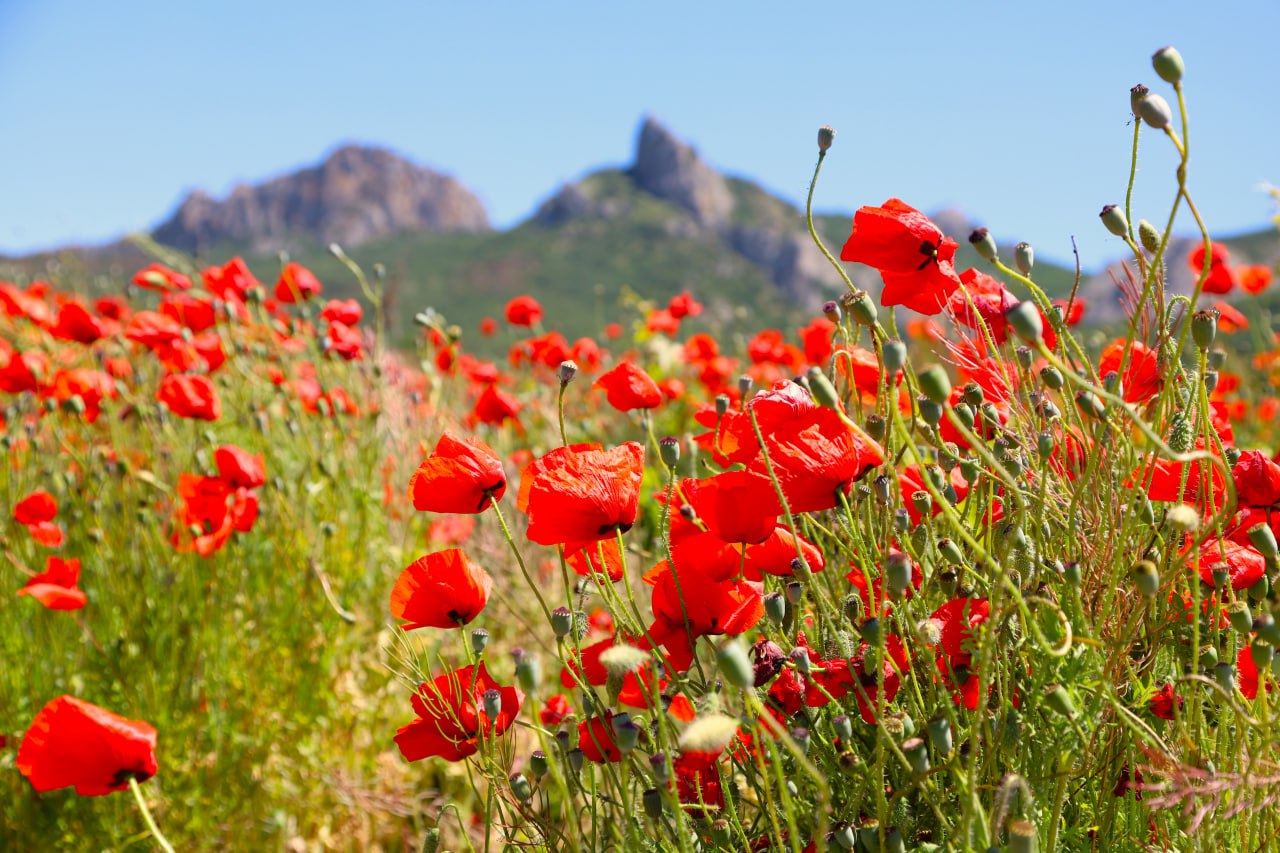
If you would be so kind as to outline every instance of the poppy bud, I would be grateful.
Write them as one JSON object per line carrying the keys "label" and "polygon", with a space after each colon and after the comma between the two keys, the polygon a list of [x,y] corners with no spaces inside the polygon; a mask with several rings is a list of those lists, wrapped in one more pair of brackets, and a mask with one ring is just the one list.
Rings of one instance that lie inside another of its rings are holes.
{"label": "poppy bud", "polygon": [[836,849],[845,850],[853,850],[856,843],[856,837],[853,829],[849,824],[845,824],[838,827],[831,832],[829,836],[830,842],[827,849],[831,849],[831,845],[834,845]]}
{"label": "poppy bud", "polygon": [[883,367],[886,378],[891,380],[894,375],[904,367],[907,361],[907,347],[901,339],[893,338],[885,341],[881,346],[881,356],[883,363]]}
{"label": "poppy bud", "polygon": [[942,406],[949,398],[951,391],[951,385],[949,377],[944,368],[939,365],[933,365],[918,373],[918,381],[922,391],[931,401]]}
{"label": "poppy bud", "polygon": [[1248,537],[1252,545],[1267,559],[1268,563],[1274,564],[1280,555],[1273,529],[1264,523],[1260,523],[1248,529]]}
{"label": "poppy bud", "polygon": [[750,376],[744,375],[739,376],[737,383],[740,397],[746,399],[751,389],[753,382]]}
{"label": "poppy bud", "polygon": [[785,599],[782,594],[776,592],[772,592],[764,595],[763,602],[765,612],[774,623],[780,625],[785,621],[787,610],[787,604]]}
{"label": "poppy bud", "polygon": [[1158,570],[1155,564],[1147,559],[1136,563],[1131,572],[1136,586],[1142,595],[1149,598],[1154,596],[1158,592],[1160,581]]}
{"label": "poppy bud", "polygon": [[882,440],[886,433],[886,423],[883,417],[875,413],[870,413],[866,419],[864,424],[864,428],[868,435],[874,440],[878,442]]}
{"label": "poppy bud", "polygon": [[1230,468],[1234,468],[1243,452],[1238,447],[1232,446],[1223,446],[1223,452],[1224,460]]}
{"label": "poppy bud", "polygon": [[857,595],[852,594],[845,597],[842,608],[845,616],[852,622],[856,622],[861,618],[863,603],[861,598]]}
{"label": "poppy bud", "polygon": [[532,788],[527,778],[521,773],[518,772],[510,776],[509,780],[510,788],[514,796],[522,802],[528,801],[532,795]]}
{"label": "poppy bud", "polygon": [[911,527],[910,513],[904,508],[895,509],[893,522],[895,530],[899,533],[905,533],[909,531]]}
{"label": "poppy bud", "polygon": [[791,581],[786,584],[784,588],[787,601],[793,605],[798,605],[803,598],[803,587],[798,581]]}
{"label": "poppy bud", "polygon": [[1218,311],[1211,309],[1203,309],[1194,312],[1191,318],[1191,331],[1193,339],[1200,350],[1207,350],[1213,345],[1217,331]]}
{"label": "poppy bud", "polygon": [[642,794],[642,800],[645,813],[651,820],[657,820],[661,818],[663,813],[663,798],[660,790],[656,788],[648,788]]}
{"label": "poppy bud", "polygon": [[958,545],[950,538],[941,538],[937,544],[937,549],[940,555],[949,563],[953,565],[961,565],[964,561],[964,556],[962,551]]}
{"label": "poppy bud", "polygon": [[1241,599],[1237,599],[1226,607],[1229,621],[1233,628],[1244,634],[1250,633],[1253,625],[1253,618],[1248,603]]}
{"label": "poppy bud", "polygon": [[838,325],[841,321],[843,315],[838,302],[832,300],[825,302],[822,308],[824,314],[829,321]]}
{"label": "poppy bud", "polygon": [[1231,663],[1227,661],[1218,661],[1213,669],[1213,676],[1219,685],[1229,692],[1234,692],[1236,688],[1236,679],[1235,666]]}
{"label": "poppy bud", "polygon": [[1153,224],[1143,218],[1138,224],[1138,234],[1141,246],[1149,252],[1154,253],[1158,251],[1161,240],[1161,233]]}
{"label": "poppy bud", "polygon": [[628,713],[622,712],[613,716],[611,723],[616,742],[622,752],[626,754],[632,751],[638,743],[640,728],[632,719]]}
{"label": "poppy bud", "polygon": [[981,470],[976,459],[972,457],[964,457],[960,463],[960,469],[962,477],[968,484],[972,485],[980,476]]}
{"label": "poppy bud", "polygon": [[549,770],[548,760],[545,752],[541,750],[536,750],[531,753],[529,761],[529,767],[534,776],[539,779],[545,776]]}
{"label": "poppy bud", "polygon": [[917,396],[917,406],[920,418],[922,420],[931,427],[937,427],[941,420],[943,413],[942,406],[924,395]]}
{"label": "poppy bud", "polygon": [[998,249],[995,241],[987,228],[981,227],[972,231],[968,239],[971,245],[983,260],[992,261],[997,257]]}
{"label": "poppy bud", "polygon": [[953,413],[956,417],[966,429],[972,429],[975,422],[975,414],[972,408],[966,403],[962,401],[958,401],[952,408]]}
{"label": "poppy bud", "polygon": [[829,379],[821,369],[816,366],[809,368],[806,375],[809,381],[809,389],[816,402],[825,408],[832,409],[839,411],[840,407],[839,395]]}
{"label": "poppy bud", "polygon": [[553,630],[557,638],[563,638],[572,630],[574,622],[573,613],[566,607],[561,606],[552,611],[552,624]]}
{"label": "poppy bud", "polygon": [[571,360],[566,360],[561,362],[558,368],[558,376],[561,386],[566,386],[574,379],[579,369],[577,364]]}
{"label": "poppy bud", "polygon": [[585,752],[580,748],[572,748],[567,754],[569,765],[575,775],[580,773],[583,767],[585,759]]}
{"label": "poppy bud", "polygon": [[1033,824],[1023,819],[1013,819],[1007,826],[1007,831],[1009,842],[1009,853],[1035,853],[1037,842],[1037,830]]}
{"label": "poppy bud", "polygon": [[665,752],[658,752],[650,756],[649,761],[655,780],[660,783],[666,783],[669,778],[666,756]]}
{"label": "poppy bud", "polygon": [[1037,344],[1043,342],[1043,322],[1038,309],[1030,300],[1024,300],[1013,305],[1005,314],[1005,318],[1008,324],[1023,341],[1029,344]]}
{"label": "poppy bud", "polygon": [[846,742],[853,737],[853,729],[850,717],[842,714],[831,719],[832,729],[836,736],[842,742]]}
{"label": "poppy bud", "polygon": [[906,555],[899,553],[891,553],[885,561],[885,574],[886,584],[891,597],[896,599],[902,597],[910,586],[912,575],[912,568],[910,560]]}
{"label": "poppy bud", "polygon": [[1275,656],[1275,647],[1256,637],[1251,643],[1250,648],[1250,654],[1255,665],[1260,671],[1270,667]]}
{"label": "poppy bud", "polygon": [[865,291],[859,290],[844,297],[842,301],[846,310],[856,323],[866,326],[872,326],[877,322],[878,310],[874,301]]}
{"label": "poppy bud", "polygon": [[930,763],[926,745],[923,739],[917,737],[913,737],[902,742],[901,747],[908,764],[913,773],[919,775],[926,773],[929,769]]}
{"label": "poppy bud", "polygon": [[892,480],[886,475],[881,474],[874,478],[872,482],[873,493],[881,504],[888,504],[892,499]]}
{"label": "poppy bud", "polygon": [[1257,602],[1261,602],[1270,598],[1271,588],[1271,582],[1269,576],[1265,575],[1246,589],[1249,598]]}
{"label": "poppy bud", "polygon": [[471,632],[470,640],[473,653],[478,656],[483,654],[488,644],[489,638],[489,632],[483,628],[478,628]]}
{"label": "poppy bud", "polygon": [[1059,684],[1048,686],[1045,692],[1044,699],[1046,704],[1049,709],[1069,719],[1074,719],[1078,713],[1073,700],[1066,688]]}
{"label": "poppy bud", "polygon": [[796,647],[789,653],[789,657],[792,663],[799,672],[806,675],[810,674],[810,669],[811,663],[808,651],[805,647]]}
{"label": "poppy bud", "polygon": [[941,755],[945,756],[950,754],[953,747],[952,730],[948,719],[942,715],[931,719],[926,725],[926,732],[935,750]]}
{"label": "poppy bud", "polygon": [[678,439],[669,436],[659,440],[659,447],[660,457],[663,463],[670,469],[675,469],[679,462],[681,454],[680,444]]}
{"label": "poppy bud", "polygon": [[1266,612],[1261,612],[1255,616],[1253,628],[1256,633],[1270,644],[1275,645],[1280,645],[1280,626],[1278,626],[1271,614]]}
{"label": "poppy bud", "polygon": [[924,490],[919,490],[912,493],[911,499],[913,507],[920,516],[926,516],[930,514],[932,510],[932,499],[929,493]]}
{"label": "poppy bud", "polygon": [[1106,407],[1102,400],[1091,392],[1087,391],[1081,391],[1076,394],[1075,399],[1076,404],[1081,413],[1087,416],[1100,420],[1104,418],[1106,413]]}
{"label": "poppy bud", "polygon": [[734,686],[740,688],[748,688],[754,686],[754,670],[743,644],[738,640],[730,640],[719,647],[716,654],[717,666],[724,679]]}
{"label": "poppy bud", "polygon": [[823,126],[818,129],[817,137],[818,147],[821,152],[825,152],[830,149],[834,141],[836,133],[835,129],[829,126]]}
{"label": "poppy bud", "polygon": [[868,643],[872,645],[877,645],[880,636],[881,628],[879,619],[872,617],[863,621],[859,627],[859,631],[863,639]]}
{"label": "poppy bud", "polygon": [[806,728],[801,727],[792,730],[790,734],[791,738],[799,748],[802,754],[807,754],[809,749],[810,741],[810,731]]}
{"label": "poppy bud", "polygon": [[1162,79],[1176,86],[1180,83],[1184,72],[1184,64],[1179,52],[1172,45],[1158,50],[1152,57],[1153,68]]}
{"label": "poppy bud", "polygon": [[1152,93],[1148,93],[1138,102],[1137,111],[1142,120],[1155,129],[1162,130],[1168,129],[1172,122],[1172,112],[1168,103],[1162,96]]}
{"label": "poppy bud", "polygon": [[1128,232],[1128,223],[1123,210],[1118,205],[1108,204],[1103,207],[1099,215],[1104,226],[1114,235],[1124,237]]}
{"label": "poppy bud", "polygon": [[1034,265],[1034,251],[1032,246],[1028,243],[1024,241],[1017,244],[1014,249],[1014,255],[1015,267],[1024,275],[1030,275]]}

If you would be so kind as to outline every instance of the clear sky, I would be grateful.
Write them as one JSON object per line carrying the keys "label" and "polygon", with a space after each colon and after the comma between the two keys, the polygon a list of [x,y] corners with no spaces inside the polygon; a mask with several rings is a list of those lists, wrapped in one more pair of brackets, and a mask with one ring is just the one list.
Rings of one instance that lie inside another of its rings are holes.
{"label": "clear sky", "polygon": [[[191,187],[222,195],[238,182],[261,179],[314,161],[342,141],[378,142],[458,177],[481,197],[498,226],[516,223],[561,184],[600,166],[627,163],[641,116],[654,114],[722,170],[754,178],[785,197],[802,200],[813,161],[815,128],[829,122],[840,131],[817,195],[819,208],[849,211],[896,195],[924,210],[957,205],[992,228],[1002,240],[1030,240],[1041,257],[1067,258],[1073,233],[1089,265],[1120,250],[1096,220],[1102,205],[1123,200],[1131,136],[1127,89],[1141,81],[1169,95],[1149,66],[1153,50],[1174,43],[1186,59],[1192,147],[1191,188],[1212,229],[1224,234],[1266,226],[1271,206],[1257,185],[1280,180],[1279,2],[954,2],[800,3],[778,2],[365,2],[0,0],[0,252],[20,252],[72,242],[102,241],[161,221]],[[1140,162],[1137,204],[1140,215],[1162,222],[1173,196],[1171,147],[1152,132]]]}

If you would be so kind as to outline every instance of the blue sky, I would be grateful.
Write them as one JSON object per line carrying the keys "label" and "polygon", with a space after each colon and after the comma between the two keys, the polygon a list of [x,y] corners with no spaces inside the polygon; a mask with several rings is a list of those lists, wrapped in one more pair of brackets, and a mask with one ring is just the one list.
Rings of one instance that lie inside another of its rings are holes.
{"label": "blue sky", "polygon": [[[1174,43],[1186,58],[1192,146],[1191,189],[1211,227],[1220,234],[1265,227],[1271,208],[1258,184],[1280,180],[1280,113],[1275,100],[1280,5],[1273,0],[1224,4],[1210,12],[1204,3],[942,3],[808,4],[729,2],[565,3],[345,3],[224,0],[214,3],[0,0],[0,252],[19,252],[71,242],[97,242],[161,221],[190,187],[222,194],[237,182],[260,179],[313,161],[342,141],[378,142],[458,177],[481,197],[498,225],[516,223],[559,185],[595,168],[628,162],[640,117],[653,113],[720,169],[754,178],[787,198],[802,199],[813,160],[815,127],[830,122],[840,132],[818,192],[818,207],[849,211],[896,195],[925,210],[958,205],[1008,240],[1030,240],[1041,257],[1068,258],[1073,233],[1089,265],[1116,254],[1119,247],[1096,221],[1101,206],[1123,199],[1130,139],[1128,87],[1158,83],[1148,61],[1155,48]],[[1171,147],[1151,133],[1141,159],[1136,202],[1140,215],[1162,222],[1173,196]]]}

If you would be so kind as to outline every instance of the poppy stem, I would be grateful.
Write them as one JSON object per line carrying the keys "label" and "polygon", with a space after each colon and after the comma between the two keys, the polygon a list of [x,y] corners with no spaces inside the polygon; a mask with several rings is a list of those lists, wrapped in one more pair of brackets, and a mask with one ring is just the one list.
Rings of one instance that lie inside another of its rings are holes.
{"label": "poppy stem", "polygon": [[131,791],[147,826],[155,840],[166,853],[175,853],[174,849],[159,829],[147,806],[139,785],[135,777],[130,776],[128,782]]}
{"label": "poppy stem", "polygon": [[826,247],[819,236],[814,225],[812,208],[814,194],[821,167],[827,152],[820,149],[817,163],[811,180],[806,203],[806,219],[809,232],[811,237],[824,256],[841,276],[851,292],[858,292],[845,270]]}

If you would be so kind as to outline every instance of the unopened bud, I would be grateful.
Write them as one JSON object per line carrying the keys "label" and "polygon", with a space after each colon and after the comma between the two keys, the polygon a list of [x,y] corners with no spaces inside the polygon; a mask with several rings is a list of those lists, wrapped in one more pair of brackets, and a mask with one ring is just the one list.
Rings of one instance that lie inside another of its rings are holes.
{"label": "unopened bud", "polygon": [[834,386],[821,368],[815,366],[808,369],[806,375],[809,381],[809,389],[816,402],[825,408],[840,410],[840,403],[839,396]]}
{"label": "unopened bud", "polygon": [[717,666],[722,676],[732,685],[739,688],[748,688],[754,685],[754,669],[749,659],[745,648],[741,641],[735,639],[727,642],[718,649],[716,654]]}
{"label": "unopened bud", "polygon": [[872,326],[877,322],[878,311],[875,303],[865,291],[857,291],[846,296],[844,300],[844,306],[852,318],[861,325]]}
{"label": "unopened bud", "polygon": [[1034,345],[1043,342],[1043,321],[1037,308],[1030,300],[1024,300],[1015,304],[1006,312],[1005,317],[1009,325],[1019,337],[1026,343]]}
{"label": "unopened bud", "polygon": [[1164,130],[1170,127],[1172,122],[1172,111],[1168,103],[1161,95],[1149,93],[1138,102],[1138,113],[1142,120],[1155,129]]}
{"label": "unopened bud", "polygon": [[927,748],[923,739],[916,737],[903,741],[901,748],[909,766],[913,773],[919,775],[928,772],[930,765]]}
{"label": "unopened bud", "polygon": [[1103,207],[1099,215],[1102,222],[1108,231],[1117,236],[1125,237],[1128,233],[1128,223],[1123,210],[1118,205],[1108,204]]}
{"label": "unopened bud", "polygon": [[1184,62],[1179,52],[1174,47],[1170,46],[1161,49],[1154,54],[1152,58],[1153,68],[1162,79],[1176,86],[1180,83],[1184,72]]}
{"label": "unopened bud", "polygon": [[987,228],[981,226],[970,233],[968,240],[971,245],[983,260],[992,261],[997,257],[998,249],[995,241]]}
{"label": "unopened bud", "polygon": [[950,396],[951,390],[950,378],[943,367],[935,364],[918,373],[918,381],[921,389],[925,396],[938,405],[946,403]]}
{"label": "unopened bud", "polygon": [[907,349],[904,343],[899,339],[891,339],[884,342],[882,346],[882,356],[885,374],[890,379],[905,366],[907,359]]}
{"label": "unopened bud", "polygon": [[1215,309],[1202,309],[1193,313],[1191,320],[1191,333],[1197,347],[1202,350],[1208,350],[1213,344],[1216,337],[1219,312]]}
{"label": "unopened bud", "polygon": [[1161,233],[1153,224],[1143,218],[1138,224],[1138,232],[1139,240],[1143,248],[1149,252],[1154,253],[1158,251],[1161,240]]}
{"label": "unopened bud", "polygon": [[1144,560],[1136,564],[1132,571],[1135,584],[1142,595],[1149,598],[1154,596],[1158,591],[1160,584],[1160,579],[1157,567],[1152,561]]}
{"label": "unopened bud", "polygon": [[677,438],[668,436],[659,441],[659,447],[660,457],[663,463],[670,469],[674,469],[678,464],[680,460],[681,452],[680,444]]}

